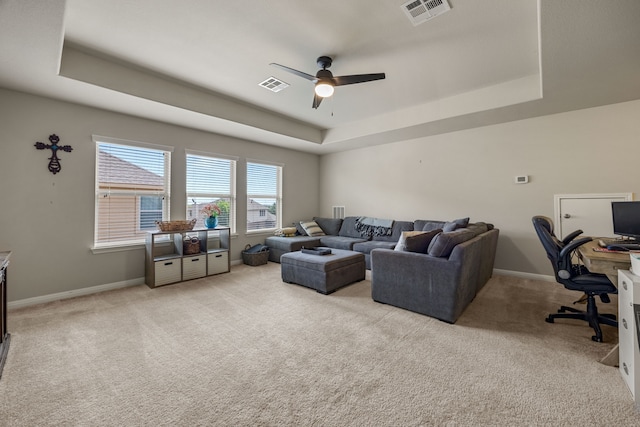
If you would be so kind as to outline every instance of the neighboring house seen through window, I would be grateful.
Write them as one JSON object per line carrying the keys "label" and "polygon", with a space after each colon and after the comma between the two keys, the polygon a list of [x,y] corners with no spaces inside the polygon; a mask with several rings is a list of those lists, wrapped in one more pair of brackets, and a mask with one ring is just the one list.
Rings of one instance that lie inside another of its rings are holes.
{"label": "neighboring house seen through window", "polygon": [[236,171],[236,160],[232,158],[222,158],[222,156],[212,155],[187,151],[186,158],[186,193],[187,197],[186,206],[186,216],[188,220],[195,218],[197,219],[196,227],[203,228],[205,215],[200,211],[208,204],[215,204],[221,209],[218,218],[218,226],[230,227],[231,233],[235,233],[236,223],[235,217],[236,209],[236,187],[235,183]]}
{"label": "neighboring house seen through window", "polygon": [[168,220],[170,199],[170,168],[171,148],[133,143],[127,146],[126,141],[113,142],[110,138],[94,137],[97,146],[96,165],[95,243],[94,247],[122,246],[144,242],[146,232],[157,229],[155,220]]}
{"label": "neighboring house seen through window", "polygon": [[247,231],[270,231],[281,227],[282,197],[281,193],[282,181],[282,166],[255,162],[247,162]]}

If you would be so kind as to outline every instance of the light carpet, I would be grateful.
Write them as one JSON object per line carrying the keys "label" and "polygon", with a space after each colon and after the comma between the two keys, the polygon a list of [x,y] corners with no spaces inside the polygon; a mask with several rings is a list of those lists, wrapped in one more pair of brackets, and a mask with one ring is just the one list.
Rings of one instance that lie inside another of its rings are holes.
{"label": "light carpet", "polygon": [[[270,263],[260,267],[234,266],[230,273],[154,289],[139,286],[9,311],[11,346],[0,384],[0,425],[7,426],[214,426],[548,426],[639,426],[640,417],[617,368],[598,363],[617,342],[617,330],[604,326],[606,343],[591,342],[592,330],[583,322],[570,320],[549,324],[543,321],[546,314],[578,297],[557,284],[502,276],[494,276],[454,325],[372,301],[368,279],[326,296],[306,288],[281,282],[279,264]],[[600,304],[601,311],[616,312],[616,298],[609,305]]]}

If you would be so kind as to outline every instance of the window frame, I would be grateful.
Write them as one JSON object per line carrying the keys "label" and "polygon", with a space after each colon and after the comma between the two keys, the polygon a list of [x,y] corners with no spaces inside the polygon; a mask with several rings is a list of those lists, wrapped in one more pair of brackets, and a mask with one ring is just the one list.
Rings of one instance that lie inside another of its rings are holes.
{"label": "window frame", "polygon": [[[162,196],[162,221],[170,220],[171,188],[171,159],[174,147],[97,135],[92,135],[92,139],[95,145],[95,176],[94,181],[95,191],[94,214],[94,234],[92,250],[98,252],[139,247],[145,243],[146,234],[140,234],[154,230],[147,228],[141,230],[141,196]],[[146,190],[134,187],[139,183],[132,184],[132,189],[118,188],[107,186],[101,186],[100,177],[100,147],[104,145],[113,145],[160,152],[163,154],[163,163],[162,190]],[[131,214],[134,227],[131,238],[113,239],[106,239],[99,237],[104,225],[100,220],[100,201],[104,197],[135,197],[135,204]]]}

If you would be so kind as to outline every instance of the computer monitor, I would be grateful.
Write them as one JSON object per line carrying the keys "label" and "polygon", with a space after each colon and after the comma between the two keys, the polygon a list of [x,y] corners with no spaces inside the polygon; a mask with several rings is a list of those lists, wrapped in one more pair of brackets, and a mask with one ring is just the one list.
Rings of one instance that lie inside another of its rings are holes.
{"label": "computer monitor", "polygon": [[625,236],[640,240],[640,201],[627,201],[623,202],[612,202],[612,209],[613,231],[615,235]]}

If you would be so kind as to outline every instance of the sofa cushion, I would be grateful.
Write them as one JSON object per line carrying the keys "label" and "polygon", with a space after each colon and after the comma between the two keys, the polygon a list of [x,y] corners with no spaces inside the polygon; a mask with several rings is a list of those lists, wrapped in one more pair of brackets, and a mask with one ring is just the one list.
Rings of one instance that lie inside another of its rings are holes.
{"label": "sofa cushion", "polygon": [[351,250],[353,249],[354,244],[368,241],[364,238],[347,237],[343,236],[333,236],[327,235],[325,236],[320,236],[320,242],[322,246],[338,249]]}
{"label": "sofa cushion", "polygon": [[373,241],[360,242],[354,244],[352,250],[365,254],[370,254],[373,249],[383,248],[384,249],[393,249],[397,242],[382,241],[378,240],[371,240]]}
{"label": "sofa cushion", "polygon": [[448,233],[442,232],[435,237],[430,243],[428,249],[428,254],[435,257],[448,257],[456,245],[469,240],[476,236],[475,231],[463,228]]}
{"label": "sofa cushion", "polygon": [[467,218],[462,218],[447,222],[446,222],[444,228],[443,226],[443,231],[446,232],[453,231],[460,228],[466,228],[469,222],[469,217],[465,217]]}
{"label": "sofa cushion", "polygon": [[469,218],[467,217],[465,218],[461,218],[451,221],[423,220],[418,220],[414,221],[414,230],[419,231],[430,231],[436,229],[443,229],[444,232],[453,231],[456,229],[466,227],[469,222]]}
{"label": "sofa cushion", "polygon": [[465,228],[473,231],[476,236],[485,232],[489,230],[489,225],[483,222],[477,222],[475,223],[470,224]]}
{"label": "sofa cushion", "polygon": [[394,250],[401,251],[423,253],[427,253],[429,245],[433,238],[443,231],[439,229],[428,231],[404,231]]}
{"label": "sofa cushion", "polygon": [[377,241],[398,242],[401,236],[404,231],[410,231],[414,230],[414,223],[411,221],[394,221],[393,223],[391,235],[377,236],[373,236],[372,240]]}
{"label": "sofa cushion", "polygon": [[339,218],[332,218],[314,217],[314,221],[319,225],[326,235],[338,235],[343,221],[343,219]]}
{"label": "sofa cushion", "polygon": [[319,236],[324,236],[325,234],[324,232],[315,221],[309,221],[305,222],[300,222],[300,224],[308,236],[316,237]]}
{"label": "sofa cushion", "polygon": [[[349,216],[344,218],[338,234],[339,236],[346,237],[361,238],[363,237],[357,229],[356,224],[358,217],[353,216]],[[367,240],[369,239],[364,239]]]}
{"label": "sofa cushion", "polygon": [[318,237],[300,236],[288,237],[270,236],[265,239],[265,244],[270,248],[280,251],[286,252],[297,251],[304,247],[309,248],[320,246],[320,240]]}
{"label": "sofa cushion", "polygon": [[426,220],[415,220],[414,223],[414,230],[419,231],[429,231],[437,229],[442,229],[446,223],[444,221]]}

